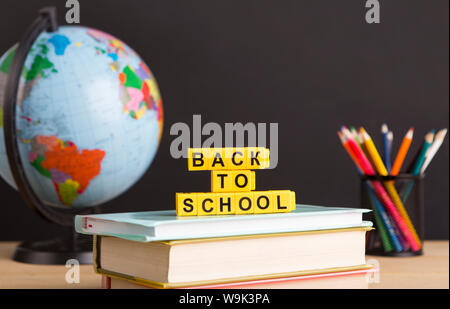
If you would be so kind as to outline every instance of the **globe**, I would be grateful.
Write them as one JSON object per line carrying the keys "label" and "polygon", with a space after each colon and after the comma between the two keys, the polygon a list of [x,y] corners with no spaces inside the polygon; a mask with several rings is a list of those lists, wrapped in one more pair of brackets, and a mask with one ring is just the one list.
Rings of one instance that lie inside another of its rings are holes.
{"label": "globe", "polygon": [[[25,170],[25,176],[32,189],[42,203],[51,207],[79,209],[100,205],[123,193],[139,180],[149,167],[157,151],[162,132],[163,116],[162,102],[157,83],[148,67],[134,50],[115,37],[99,30],[78,26],[61,26],[54,32],[42,32],[34,42],[27,56],[20,79],[16,115],[16,132],[18,140],[20,159]],[[9,49],[0,59],[0,175],[12,187],[17,188],[9,166],[5,147],[3,114],[4,94],[9,70],[17,45]]]}

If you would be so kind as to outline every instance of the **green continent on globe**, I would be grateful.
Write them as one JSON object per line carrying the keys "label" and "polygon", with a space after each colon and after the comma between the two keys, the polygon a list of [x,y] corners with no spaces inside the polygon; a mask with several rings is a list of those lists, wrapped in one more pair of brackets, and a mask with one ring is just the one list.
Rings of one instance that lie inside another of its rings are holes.
{"label": "green continent on globe", "polygon": [[118,78],[120,82],[119,93],[119,97],[123,104],[123,111],[132,118],[137,120],[144,116],[147,110],[156,110],[161,132],[163,119],[162,108],[162,101],[157,84],[148,67],[141,61],[138,66],[134,68],[129,65],[124,66],[121,70],[118,59],[125,57],[136,56],[134,52],[130,49],[121,41],[108,34],[101,31],[91,29],[88,34],[98,42],[108,46],[106,50],[100,47],[95,48],[97,55],[105,55],[111,58],[110,66],[113,71],[118,73]]}
{"label": "green continent on globe", "polygon": [[[49,47],[45,45],[45,39],[34,46],[30,52],[32,59],[31,63],[28,67],[25,65],[22,71],[21,76],[25,82],[24,86],[19,88],[17,104],[22,108],[22,102],[28,97],[33,86],[38,82],[40,78],[44,78],[48,77],[50,73],[58,73],[53,63],[48,58]],[[16,46],[8,51],[5,59],[0,65],[0,89],[4,89],[6,87],[7,75],[9,72],[12,61],[16,51]],[[3,96],[0,99],[0,127],[3,127]]]}
{"label": "green continent on globe", "polygon": [[52,180],[57,193],[60,200],[64,205],[71,206],[74,200],[87,189],[91,180],[100,174],[101,168],[101,164],[106,152],[97,149],[93,150],[79,150],[73,142],[69,141],[64,141],[53,135],[49,136],[38,135],[29,141],[31,145],[31,150],[29,153],[29,160],[32,166],[43,176]]}

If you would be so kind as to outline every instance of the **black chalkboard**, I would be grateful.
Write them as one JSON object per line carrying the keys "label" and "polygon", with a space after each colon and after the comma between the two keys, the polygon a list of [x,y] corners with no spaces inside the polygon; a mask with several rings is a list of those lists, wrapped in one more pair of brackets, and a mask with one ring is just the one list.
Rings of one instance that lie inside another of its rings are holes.
{"label": "black chalkboard", "polygon": [[[161,147],[149,171],[132,189],[103,208],[107,212],[175,209],[174,192],[209,191],[210,175],[206,172],[187,172],[187,160],[170,158],[169,147],[174,137],[169,134],[171,125],[177,122],[192,123],[192,114],[201,114],[203,122],[216,122],[223,125],[227,122],[279,122],[279,161],[276,170],[256,172],[257,189],[285,188],[295,190],[298,202],[321,205],[359,207],[359,181],[353,165],[340,145],[336,132],[341,125],[363,125],[372,135],[377,145],[381,145],[380,126],[385,120],[394,132],[394,150],[398,149],[401,138],[410,126],[415,126],[415,138],[407,160],[411,159],[427,130],[449,127],[449,53],[448,0],[413,0],[381,1],[380,24],[367,24],[365,1],[234,0],[142,1],[81,0],[80,24],[106,31],[122,39],[139,53],[149,65],[158,81],[164,101],[165,122]],[[425,226],[427,239],[448,239],[449,171],[448,137],[428,170],[425,181]],[[60,229],[48,224],[28,209],[17,193],[4,182],[0,180],[0,201],[1,209],[0,240],[37,239],[51,236]],[[60,24],[64,23],[65,1],[29,1],[1,0],[0,5],[0,54],[4,52],[18,40],[41,6],[55,5],[59,11]]]}

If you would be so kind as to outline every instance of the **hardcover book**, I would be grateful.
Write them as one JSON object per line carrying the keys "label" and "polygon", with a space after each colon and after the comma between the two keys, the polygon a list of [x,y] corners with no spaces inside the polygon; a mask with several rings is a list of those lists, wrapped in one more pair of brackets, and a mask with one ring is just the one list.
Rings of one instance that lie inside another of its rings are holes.
{"label": "hardcover book", "polygon": [[180,240],[147,242],[139,242],[108,236],[94,236],[94,259],[96,271],[100,274],[139,282],[154,288],[171,288],[208,285],[298,276],[307,274],[336,272],[367,267],[365,260],[365,233],[370,227],[361,226],[349,228],[266,234]]}

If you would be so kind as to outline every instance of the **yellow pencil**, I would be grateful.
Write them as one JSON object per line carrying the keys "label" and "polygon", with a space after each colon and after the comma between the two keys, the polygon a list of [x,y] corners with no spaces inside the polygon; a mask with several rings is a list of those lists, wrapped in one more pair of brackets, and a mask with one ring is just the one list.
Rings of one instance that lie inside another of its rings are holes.
{"label": "yellow pencil", "polygon": [[377,150],[372,140],[364,128],[360,128],[361,135],[364,140],[364,144],[366,148],[368,153],[372,160],[375,167],[375,168],[379,174],[383,176],[387,176],[388,172],[384,164],[382,159]]}
{"label": "yellow pencil", "polygon": [[[421,245],[421,242],[413,225],[405,209],[402,201],[394,185],[394,181],[384,181],[384,184],[393,202],[399,211],[401,216],[405,221],[413,236],[417,243]],[[361,127],[360,131],[363,140],[361,142],[365,147],[369,156],[371,158],[377,172],[382,176],[388,176],[388,172],[371,138],[364,128]]]}

